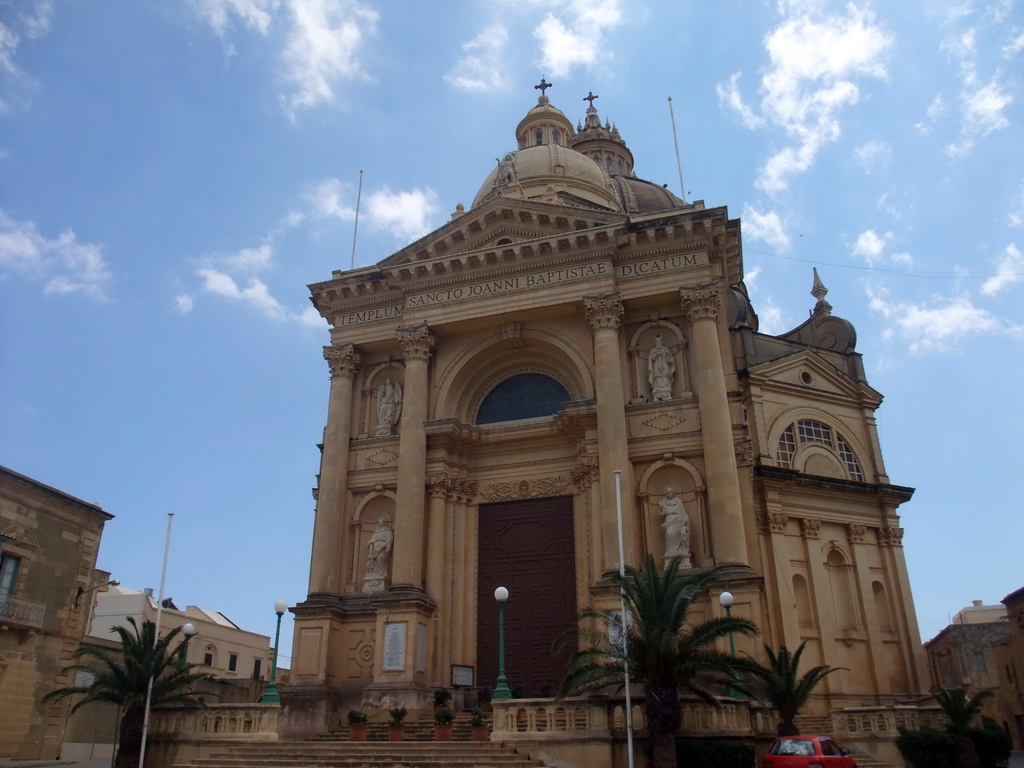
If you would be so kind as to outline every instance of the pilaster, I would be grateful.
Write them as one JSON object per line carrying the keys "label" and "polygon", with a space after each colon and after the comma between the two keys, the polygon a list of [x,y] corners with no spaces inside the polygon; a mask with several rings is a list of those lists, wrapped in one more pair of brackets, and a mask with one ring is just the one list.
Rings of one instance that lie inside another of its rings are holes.
{"label": "pilaster", "polygon": [[423,562],[425,538],[426,462],[426,444],[425,421],[427,416],[429,380],[428,369],[435,342],[426,323],[414,326],[397,328],[396,333],[405,358],[405,397],[400,426],[395,538],[392,574],[392,588],[411,588],[422,591],[424,580]]}
{"label": "pilaster", "polygon": [[331,377],[327,424],[324,432],[321,470],[318,488],[309,584],[309,594],[341,594],[343,589],[341,553],[343,546],[341,542],[346,505],[349,441],[351,429],[353,380],[360,363],[360,356],[352,344],[324,347],[323,354],[329,365]]}
{"label": "pilaster", "polygon": [[701,418],[709,510],[714,559],[717,568],[739,567],[749,569],[743,523],[741,499],[731,421],[726,390],[725,375],[718,333],[718,320],[722,302],[718,286],[709,285],[700,288],[680,291],[682,309],[692,329],[692,345],[694,360],[693,382]]}
{"label": "pilaster", "polygon": [[592,327],[594,340],[599,467],[602,571],[618,570],[618,529],[614,471],[621,470],[623,532],[625,563],[637,564],[635,483],[628,453],[628,435],[625,411],[626,398],[622,372],[622,356],[620,334],[624,309],[618,292],[583,298],[586,318]]}

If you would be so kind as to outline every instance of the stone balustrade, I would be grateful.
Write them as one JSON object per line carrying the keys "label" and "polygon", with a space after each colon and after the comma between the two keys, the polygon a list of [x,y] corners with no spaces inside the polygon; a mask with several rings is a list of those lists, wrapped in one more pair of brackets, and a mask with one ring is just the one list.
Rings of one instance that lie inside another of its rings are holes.
{"label": "stone balustrade", "polygon": [[[624,697],[586,697],[557,700],[548,698],[493,701],[494,721],[493,740],[558,738],[558,734],[574,738],[586,734],[608,738],[621,736],[626,729],[626,705]],[[703,735],[742,736],[750,734],[766,735],[775,733],[777,717],[768,709],[754,705],[747,699],[720,698],[717,706],[711,706],[701,700],[684,698],[682,702],[682,730]],[[646,733],[643,697],[633,697],[632,704],[634,733]]]}
{"label": "stone balustrade", "polygon": [[868,736],[894,738],[899,735],[899,728],[918,729],[925,727],[940,729],[945,727],[946,721],[939,706],[897,706],[873,706],[849,707],[833,710],[832,715],[833,730],[837,735],[855,737]]}
{"label": "stone balustrade", "polygon": [[157,739],[184,740],[242,740],[277,741],[280,706],[276,704],[209,704],[205,708],[161,707],[153,710],[149,730],[150,736]]}

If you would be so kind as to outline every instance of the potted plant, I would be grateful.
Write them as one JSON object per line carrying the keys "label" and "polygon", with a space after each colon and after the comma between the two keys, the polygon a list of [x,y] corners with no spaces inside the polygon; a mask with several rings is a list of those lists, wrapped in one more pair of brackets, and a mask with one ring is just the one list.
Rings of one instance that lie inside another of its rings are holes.
{"label": "potted plant", "polygon": [[452,694],[450,690],[446,688],[439,688],[434,690],[433,695],[433,705],[435,709],[448,708],[449,704],[452,700]]}
{"label": "potted plant", "polygon": [[473,741],[485,741],[489,740],[489,734],[488,727],[484,719],[483,710],[479,707],[475,707],[470,710],[471,717],[472,735]]}
{"label": "potted plant", "polygon": [[409,711],[404,707],[400,707],[389,710],[389,714],[391,718],[389,725],[389,741],[402,741],[404,738],[404,728],[403,721]]}
{"label": "potted plant", "polygon": [[435,710],[434,714],[435,724],[435,741],[452,741],[452,723],[455,718],[455,713],[450,708],[440,708]]}
{"label": "potted plant", "polygon": [[347,721],[350,728],[350,741],[366,741],[368,728],[367,723],[368,717],[366,713],[358,710],[350,710],[347,715]]}

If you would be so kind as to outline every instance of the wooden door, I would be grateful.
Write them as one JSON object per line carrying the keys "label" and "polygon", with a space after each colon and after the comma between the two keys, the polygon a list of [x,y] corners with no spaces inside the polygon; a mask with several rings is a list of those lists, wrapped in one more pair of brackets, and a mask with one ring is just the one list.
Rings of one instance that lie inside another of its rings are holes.
{"label": "wooden door", "polygon": [[572,497],[553,498],[481,505],[479,509],[479,554],[477,648],[478,685],[494,686],[498,672],[498,608],[493,593],[497,586],[506,586],[511,594],[505,606],[505,642],[506,676],[512,689],[521,687],[526,696],[554,695],[561,685],[571,651],[567,649],[555,657],[552,644],[576,625],[575,551]]}

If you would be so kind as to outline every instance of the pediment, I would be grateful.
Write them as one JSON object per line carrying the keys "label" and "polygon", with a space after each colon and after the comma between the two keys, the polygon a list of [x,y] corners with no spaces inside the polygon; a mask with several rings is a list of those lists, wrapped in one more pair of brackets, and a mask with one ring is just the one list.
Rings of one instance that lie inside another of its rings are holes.
{"label": "pediment", "polygon": [[753,366],[747,370],[751,379],[765,387],[801,390],[822,397],[852,398],[858,400],[866,399],[876,405],[881,403],[882,395],[864,382],[857,381],[833,365],[825,358],[811,349],[804,348],[787,356]]}
{"label": "pediment", "polygon": [[461,215],[417,241],[400,250],[378,263],[379,268],[392,268],[435,258],[469,252],[485,248],[518,243],[579,231],[621,224],[627,220],[626,215],[598,209],[511,199],[496,198]]}

